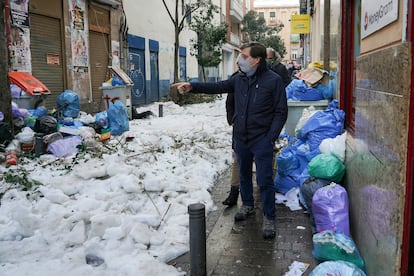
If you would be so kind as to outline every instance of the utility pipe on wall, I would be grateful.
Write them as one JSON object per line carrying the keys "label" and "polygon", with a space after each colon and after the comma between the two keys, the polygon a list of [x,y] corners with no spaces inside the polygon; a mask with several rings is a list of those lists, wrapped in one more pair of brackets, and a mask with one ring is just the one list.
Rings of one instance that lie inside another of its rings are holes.
{"label": "utility pipe on wall", "polygon": [[324,0],[324,31],[323,52],[323,62],[324,70],[329,71],[330,55],[330,9],[331,5],[330,4],[330,0]]}

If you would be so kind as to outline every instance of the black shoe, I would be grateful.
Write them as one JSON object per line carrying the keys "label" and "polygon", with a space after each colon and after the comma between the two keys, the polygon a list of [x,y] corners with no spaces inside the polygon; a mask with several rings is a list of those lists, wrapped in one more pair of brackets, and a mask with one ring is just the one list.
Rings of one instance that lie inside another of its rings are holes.
{"label": "black shoe", "polygon": [[224,205],[226,205],[230,207],[236,205],[237,203],[238,198],[239,194],[239,188],[237,187],[231,187],[231,188],[230,192],[228,196],[222,203]]}
{"label": "black shoe", "polygon": [[242,221],[246,220],[248,216],[255,214],[254,206],[245,206],[243,205],[235,215],[234,217],[235,221]]}
{"label": "black shoe", "polygon": [[275,222],[274,220],[270,220],[265,217],[267,216],[264,216],[263,221],[263,238],[267,240],[272,239],[276,238],[275,237],[276,232],[275,231]]}

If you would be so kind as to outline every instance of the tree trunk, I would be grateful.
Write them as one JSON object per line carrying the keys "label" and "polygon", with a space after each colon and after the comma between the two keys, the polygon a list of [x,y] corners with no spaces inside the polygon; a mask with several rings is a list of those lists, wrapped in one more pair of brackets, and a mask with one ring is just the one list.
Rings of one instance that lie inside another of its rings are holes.
{"label": "tree trunk", "polygon": [[[179,81],[179,66],[178,62],[179,44],[179,38],[180,30],[179,25],[178,0],[176,0],[175,11],[174,32],[175,30],[174,39],[175,37],[174,44],[174,83]],[[172,100],[174,103],[178,103],[178,93],[177,89],[171,87],[170,92],[170,96]]]}
{"label": "tree trunk", "polygon": [[9,13],[9,7],[8,0],[0,0],[0,56],[3,58],[0,58],[0,110],[4,115],[4,121],[10,124],[11,128],[13,126],[12,121],[11,96],[8,75],[9,66],[8,65],[9,60],[9,56],[7,48],[7,39],[8,35],[6,32],[6,25],[10,23],[5,21],[8,11]]}

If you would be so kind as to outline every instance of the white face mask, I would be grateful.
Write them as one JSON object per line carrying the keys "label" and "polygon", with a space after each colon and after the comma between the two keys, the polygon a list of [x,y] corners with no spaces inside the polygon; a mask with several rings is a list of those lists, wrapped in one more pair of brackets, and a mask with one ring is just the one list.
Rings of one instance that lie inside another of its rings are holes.
{"label": "white face mask", "polygon": [[252,65],[249,61],[245,59],[240,55],[239,55],[237,59],[237,63],[241,71],[247,74],[250,70],[251,72]]}

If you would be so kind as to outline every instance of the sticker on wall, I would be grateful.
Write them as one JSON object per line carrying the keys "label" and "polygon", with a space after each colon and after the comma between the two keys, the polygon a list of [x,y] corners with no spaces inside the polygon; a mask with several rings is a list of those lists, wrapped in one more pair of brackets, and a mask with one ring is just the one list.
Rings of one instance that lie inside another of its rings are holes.
{"label": "sticker on wall", "polygon": [[11,70],[15,71],[19,71],[31,73],[31,63],[30,40],[30,30],[28,8],[28,0],[10,0],[10,10],[12,25],[10,29],[10,64]]}

